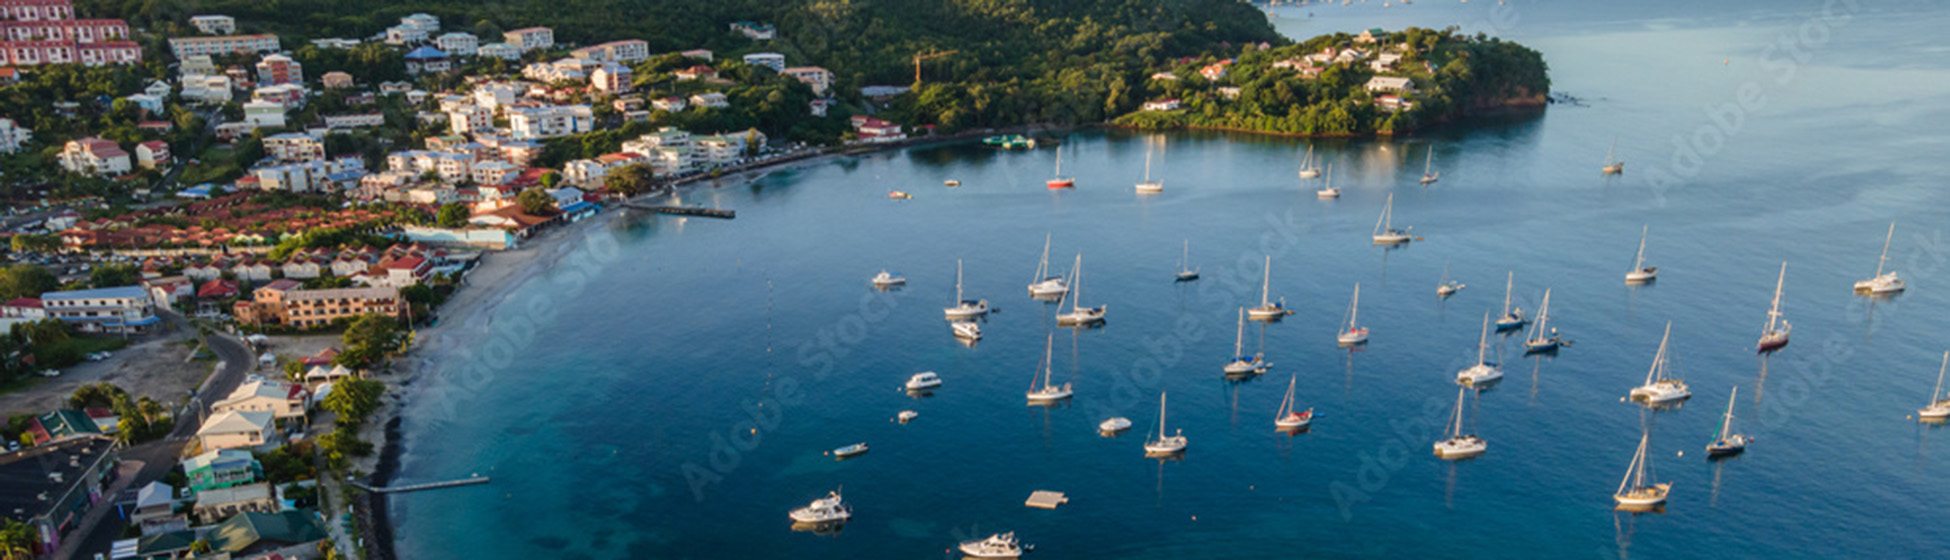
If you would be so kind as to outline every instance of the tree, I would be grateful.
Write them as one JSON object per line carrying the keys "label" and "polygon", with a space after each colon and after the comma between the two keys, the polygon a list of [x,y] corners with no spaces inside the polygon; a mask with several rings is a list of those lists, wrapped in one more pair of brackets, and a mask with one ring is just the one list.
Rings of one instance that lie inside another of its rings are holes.
{"label": "tree", "polygon": [[36,557],[33,548],[37,541],[36,532],[32,526],[9,518],[0,518],[0,559],[9,560],[29,560]]}
{"label": "tree", "polygon": [[531,215],[542,215],[553,209],[555,201],[543,190],[539,188],[532,188],[520,192],[517,196],[517,201],[524,213]]}
{"label": "tree", "polygon": [[0,297],[8,300],[24,297],[38,298],[43,293],[54,291],[59,288],[59,280],[55,275],[40,266],[28,264],[14,264],[0,270]]}
{"label": "tree", "polygon": [[29,252],[48,253],[60,250],[63,245],[59,237],[53,234],[29,234],[23,233],[13,237],[10,244],[14,252]]}
{"label": "tree", "polygon": [[636,163],[609,170],[605,178],[605,186],[609,189],[625,196],[635,196],[649,192],[654,186],[655,175],[653,170],[648,164]]}
{"label": "tree", "polygon": [[378,314],[366,314],[352,321],[343,334],[342,339],[345,349],[334,359],[336,363],[350,367],[361,368],[369,367],[399,349],[403,341],[401,328],[397,319],[391,316]]}
{"label": "tree", "polygon": [[464,203],[454,202],[441,206],[436,215],[436,225],[443,228],[458,228],[466,226],[471,215],[471,208]]}
{"label": "tree", "polygon": [[553,171],[548,171],[541,176],[540,181],[544,188],[554,188],[560,182],[561,178],[560,173]]}
{"label": "tree", "polygon": [[110,408],[120,408],[128,405],[130,401],[126,391],[117,386],[107,382],[101,382],[93,384],[84,385],[76,389],[71,395],[69,401],[69,407],[73,409],[83,409],[95,407]]}
{"label": "tree", "polygon": [[139,269],[134,264],[105,264],[95,267],[90,273],[90,284],[95,287],[100,288],[135,285],[140,275]]}
{"label": "tree", "polygon": [[379,407],[379,399],[385,389],[385,385],[377,381],[362,379],[348,379],[335,384],[320,406],[339,415],[338,422],[341,426],[352,426],[362,422]]}

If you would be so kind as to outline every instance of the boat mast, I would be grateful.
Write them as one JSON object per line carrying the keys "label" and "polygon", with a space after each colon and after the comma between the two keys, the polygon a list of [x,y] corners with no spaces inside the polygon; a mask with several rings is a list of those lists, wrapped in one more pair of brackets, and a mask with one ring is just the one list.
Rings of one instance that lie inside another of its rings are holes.
{"label": "boat mast", "polygon": [[1245,318],[1244,308],[1238,309],[1238,327],[1235,342],[1235,358],[1239,357],[1243,357],[1243,330],[1245,322]]}
{"label": "boat mast", "polygon": [[1458,398],[1454,411],[1452,414],[1450,434],[1452,438],[1459,438],[1461,435],[1461,425],[1463,421],[1463,405],[1466,388],[1459,387]]}
{"label": "boat mast", "polygon": [[1636,489],[1644,486],[1646,450],[1649,439],[1649,433],[1644,433],[1628,471],[1616,494],[1623,495],[1628,488]]}
{"label": "boat mast", "polygon": [[1050,242],[1053,234],[1046,234],[1046,240],[1045,245],[1039,265],[1035,276],[1032,280],[1032,284],[1042,282],[1047,278],[1048,258],[1050,247]]}
{"label": "boat mast", "polygon": [[1332,173],[1331,164],[1328,164],[1327,167],[1325,179],[1325,190],[1332,190],[1331,181]]}
{"label": "boat mast", "polygon": [[1616,137],[1608,150],[1606,160],[1606,165],[1609,166],[1615,163],[1615,149],[1617,141]]}
{"label": "boat mast", "polygon": [[1781,314],[1780,306],[1784,283],[1785,269],[1788,263],[1784,262],[1781,269],[1779,278],[1777,280],[1777,286],[1772,303],[1772,306],[1768,314],[1768,321],[1763,334],[1773,333],[1776,329],[1777,323]]}
{"label": "boat mast", "polygon": [[1385,229],[1392,230],[1391,214],[1392,212],[1392,192],[1388,197],[1384,207],[1384,211],[1378,219],[1375,229],[1374,234],[1379,235]]}
{"label": "boat mast", "polygon": [[1632,270],[1638,271],[1643,269],[1643,255],[1646,242],[1646,238],[1649,231],[1649,225],[1642,226],[1642,233],[1641,240]]}
{"label": "boat mast", "polygon": [[961,259],[957,259],[957,273],[956,296],[954,302],[958,307],[963,300],[962,275],[962,263]]}
{"label": "boat mast", "polygon": [[1547,335],[1548,308],[1551,292],[1548,288],[1539,308],[1537,321],[1533,326],[1533,333],[1532,340],[1538,340]]}
{"label": "boat mast", "polygon": [[1482,329],[1479,338],[1479,347],[1478,364],[1482,365],[1486,364],[1485,357],[1487,346],[1487,337],[1489,322],[1489,316],[1487,311],[1484,316]]}
{"label": "boat mast", "polygon": [[1046,345],[1045,358],[1043,366],[1043,390],[1049,389],[1051,365],[1051,357],[1053,341],[1053,333],[1046,338]]}
{"label": "boat mast", "polygon": [[1178,267],[1180,272],[1184,272],[1189,270],[1188,264],[1189,252],[1189,241],[1187,238],[1184,242],[1184,248],[1181,257],[1180,266]]}
{"label": "boat mast", "polygon": [[1514,274],[1513,270],[1508,272],[1506,280],[1506,295],[1503,306],[1503,315],[1508,317],[1510,309]]}
{"label": "boat mast", "polygon": [[1429,148],[1427,157],[1425,161],[1425,176],[1427,176],[1432,169],[1433,146],[1432,144]]}
{"label": "boat mast", "polygon": [[1933,404],[1940,400],[1942,383],[1944,378],[1944,373],[1946,369],[1950,369],[1950,351],[1946,351],[1944,359],[1944,364],[1940,368],[1939,377],[1930,402]]}
{"label": "boat mast", "polygon": [[1892,222],[1885,240],[1885,244],[1878,262],[1878,268],[1876,273],[1876,277],[1881,277],[1887,260],[1887,252],[1893,239],[1893,231],[1896,223]]}
{"label": "boat mast", "polygon": [[1661,345],[1655,355],[1655,359],[1648,373],[1645,383],[1647,385],[1652,384],[1655,379],[1664,379],[1663,371],[1667,356],[1667,351],[1671,324],[1669,321],[1665,328],[1665,333],[1662,337]]}
{"label": "boat mast", "polygon": [[1081,256],[1079,252],[1074,265],[1073,278],[1070,287],[1069,295],[1071,300],[1073,314],[1078,311],[1080,304],[1081,262]]}
{"label": "boat mast", "polygon": [[1145,166],[1144,183],[1151,183],[1150,166],[1151,168],[1151,150],[1148,145],[1145,160]]}
{"label": "boat mast", "polygon": [[1735,401],[1737,397],[1737,384],[1730,395],[1728,406],[1723,418],[1723,422],[1721,426],[1714,436],[1714,441],[1718,442],[1726,435],[1731,432],[1731,421],[1733,417],[1732,412]]}
{"label": "boat mast", "polygon": [[1057,145],[1056,161],[1055,178],[1061,179],[1061,161],[1062,149],[1061,145]]}
{"label": "boat mast", "polygon": [[1347,330],[1351,331],[1358,327],[1358,318],[1359,283],[1356,283],[1354,290],[1349,315]]}
{"label": "boat mast", "polygon": [[1439,287],[1443,286],[1447,286],[1449,282],[1449,276],[1450,262],[1445,259],[1445,266],[1444,271]]}
{"label": "boat mast", "polygon": [[1266,307],[1269,303],[1270,273],[1270,254],[1265,259],[1265,264],[1262,288],[1262,303],[1261,307]]}
{"label": "boat mast", "polygon": [[1161,391],[1160,404],[1159,441],[1163,441],[1165,438],[1166,427],[1165,429],[1166,419],[1166,393]]}
{"label": "boat mast", "polygon": [[1295,388],[1295,384],[1297,381],[1297,369],[1290,379],[1289,386],[1280,409],[1276,415],[1276,420],[1283,418],[1292,412],[1292,408]]}

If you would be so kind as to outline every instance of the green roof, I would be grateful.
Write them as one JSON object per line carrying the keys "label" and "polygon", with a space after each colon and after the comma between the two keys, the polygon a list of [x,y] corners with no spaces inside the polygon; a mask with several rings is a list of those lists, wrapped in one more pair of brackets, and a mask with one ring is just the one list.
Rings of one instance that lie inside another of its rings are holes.
{"label": "green roof", "polygon": [[327,537],[326,530],[316,513],[308,509],[295,509],[273,514],[253,512],[242,512],[213,527],[208,536],[213,551],[235,553],[244,551],[264,540],[280,544],[297,544],[321,540]]}
{"label": "green roof", "polygon": [[157,554],[186,549],[195,541],[194,531],[180,530],[145,536],[139,540],[137,550],[139,554]]}
{"label": "green roof", "polygon": [[101,431],[90,417],[84,412],[79,410],[64,409],[50,412],[41,416],[39,420],[42,426],[52,438],[57,439],[68,436],[87,434],[101,434]]}

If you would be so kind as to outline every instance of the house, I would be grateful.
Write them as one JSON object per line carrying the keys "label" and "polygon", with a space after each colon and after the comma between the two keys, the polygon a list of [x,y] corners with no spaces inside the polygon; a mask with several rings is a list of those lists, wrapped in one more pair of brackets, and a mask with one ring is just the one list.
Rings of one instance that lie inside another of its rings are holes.
{"label": "house", "polygon": [[174,512],[176,488],[157,480],[144,486],[138,492],[133,510],[129,514],[129,523],[139,528],[142,534],[147,535],[182,530],[188,527],[187,520],[180,515]]}
{"label": "house", "polygon": [[254,88],[251,95],[252,101],[276,103],[287,109],[294,109],[302,107],[305,103],[308,93],[301,84],[293,83],[289,83]]}
{"label": "house", "polygon": [[1364,84],[1364,89],[1371,93],[1411,93],[1415,91],[1412,80],[1405,77],[1375,76]]}
{"label": "house", "polygon": [[723,93],[715,92],[707,92],[703,93],[693,94],[689,99],[690,104],[695,106],[709,108],[723,108],[730,107],[727,98]]}
{"label": "house", "polygon": [[763,52],[744,55],[742,60],[749,65],[769,68],[776,72],[783,72],[786,67],[786,60],[783,54],[771,52]]}
{"label": "house", "polygon": [[1392,113],[1404,110],[1414,109],[1414,102],[1403,99],[1400,95],[1388,95],[1380,95],[1375,98],[1375,105],[1379,108],[1386,112]]}
{"label": "house", "polygon": [[191,25],[200,32],[207,35],[228,35],[234,33],[236,29],[235,19],[231,16],[221,15],[195,15],[190,18]]}
{"label": "house", "polygon": [[251,101],[243,104],[244,116],[244,123],[247,123],[250,130],[257,128],[283,128],[286,123],[286,107],[280,103],[260,101]]}
{"label": "house", "polygon": [[234,298],[240,293],[237,283],[219,277],[210,279],[199,286],[195,294],[198,300],[220,300]]}
{"label": "house", "polygon": [[434,39],[434,44],[439,49],[453,56],[473,56],[477,54],[479,42],[477,37],[471,34],[463,32],[449,32]]}
{"label": "house", "polygon": [[102,434],[113,435],[119,430],[120,417],[111,409],[103,407],[89,407],[82,411]]}
{"label": "house", "polygon": [[1222,78],[1226,75],[1230,65],[1235,61],[1232,59],[1227,59],[1202,67],[1199,71],[1200,75],[1209,81],[1216,81]]}
{"label": "house", "polygon": [[41,299],[48,315],[71,325],[83,332],[145,332],[158,322],[149,292],[139,286],[116,287],[45,293]]}
{"label": "house", "polygon": [[817,117],[823,117],[827,116],[829,105],[828,101],[823,99],[815,99],[808,102],[808,109],[810,116]]}
{"label": "house", "polygon": [[1148,111],[1168,111],[1180,109],[1182,106],[1181,100],[1176,98],[1148,101],[1142,104],[1141,110]]}
{"label": "house", "polygon": [[900,125],[864,115],[854,115],[850,122],[859,141],[867,143],[893,142],[907,139]]}
{"label": "house", "polygon": [[760,41],[774,40],[777,31],[773,25],[748,21],[738,21],[728,25],[732,32],[741,34],[751,40]]}
{"label": "house", "polygon": [[333,365],[329,367],[325,365],[314,365],[304,373],[304,382],[315,387],[320,384],[336,382],[342,379],[356,376],[356,372],[342,365]]}
{"label": "house", "polygon": [[316,261],[309,258],[296,258],[283,264],[279,268],[285,278],[300,279],[309,279],[318,278],[322,275],[322,271],[329,271],[329,268]]}
{"label": "house", "polygon": [[233,96],[231,81],[229,77],[222,75],[194,74],[185,74],[178,80],[181,87],[180,94],[184,99],[197,104],[220,104],[230,101]]}
{"label": "house", "polygon": [[1242,92],[1241,88],[1234,86],[1223,86],[1215,89],[1216,92],[1226,99],[1236,99],[1240,96]]}
{"label": "house", "polygon": [[[30,546],[49,550],[64,539],[78,538],[76,519],[81,519],[107,492],[119,461],[114,440],[97,434],[38,445],[16,452],[0,454],[0,517],[25,524]],[[30,547],[29,558],[35,554]]]}
{"label": "house", "polygon": [[164,107],[164,97],[158,95],[146,93],[127,95],[125,99],[148,114],[152,115],[161,114]]}
{"label": "house", "polygon": [[270,282],[272,278],[272,268],[268,261],[247,260],[238,263],[231,268],[232,275],[241,280],[256,282]]}
{"label": "house", "polygon": [[591,131],[594,125],[594,116],[591,107],[587,105],[562,105],[555,106],[524,108],[509,108],[508,115],[511,135],[517,139],[547,138]]}
{"label": "house", "polygon": [[505,42],[497,42],[479,46],[476,51],[476,56],[487,58],[493,58],[510,61],[519,60],[522,52],[520,48]]}
{"label": "house", "polygon": [[87,175],[116,175],[128,173],[131,169],[129,154],[112,141],[91,137],[67,142],[57,157],[59,163],[63,168],[75,173]]}
{"label": "house", "polygon": [[417,43],[427,41],[432,32],[439,30],[440,26],[438,17],[423,13],[416,13],[399,19],[400,24],[388,28],[385,33],[385,41],[390,44],[401,45]]}
{"label": "house", "polygon": [[517,48],[524,53],[531,50],[551,48],[554,44],[552,30],[546,27],[531,27],[504,32],[503,39],[507,44]]}
{"label": "house", "polygon": [[17,152],[25,146],[31,138],[32,132],[28,129],[19,127],[15,121],[4,117],[0,117],[0,154]]}
{"label": "house", "polygon": [[156,169],[160,166],[166,166],[170,161],[170,152],[168,144],[159,140],[138,143],[136,150],[136,161],[138,165],[146,169]]}
{"label": "house", "polygon": [[699,65],[695,65],[688,68],[676,70],[673,74],[677,81],[684,81],[704,79],[714,79],[718,77],[718,73],[709,66]]}
{"label": "house", "polygon": [[407,74],[436,73],[445,72],[451,69],[449,54],[431,46],[422,46],[404,55]]}
{"label": "house", "polygon": [[1393,71],[1397,63],[1402,59],[1402,55],[1395,53],[1380,53],[1369,64],[1371,70],[1378,73]]}
{"label": "house", "polygon": [[306,509],[295,509],[272,513],[248,511],[236,515],[209,529],[205,538],[213,552],[232,558],[270,558],[277,555],[286,558],[311,558],[316,556],[316,543],[328,537],[323,521],[317,513]]}
{"label": "house", "polygon": [[223,269],[212,261],[188,266],[183,269],[183,274],[193,280],[200,281],[207,281],[220,279]]}
{"label": "house", "polygon": [[267,481],[249,484],[211,489],[197,492],[192,512],[193,517],[205,524],[215,523],[243,512],[253,512],[272,513],[278,511],[280,505],[273,488]]}
{"label": "house", "polygon": [[[311,367],[325,366],[333,364],[339,353],[337,349],[328,347],[312,355],[301,359],[301,363],[306,366]],[[347,273],[348,276],[353,273]]]}
{"label": "house", "polygon": [[401,288],[419,284],[431,273],[432,263],[424,257],[411,256],[390,260],[383,260],[366,272],[353,278],[369,286],[389,288]]}
{"label": "house", "polygon": [[195,433],[202,447],[206,450],[252,448],[274,441],[275,431],[273,425],[274,414],[270,412],[254,412],[229,411],[212,414]]}
{"label": "house", "polygon": [[61,409],[30,418],[24,431],[26,437],[30,437],[36,446],[78,438],[97,436],[105,434],[83,410]]}
{"label": "house", "polygon": [[326,154],[325,144],[321,138],[310,134],[299,132],[292,132],[273,135],[263,138],[262,143],[266,155],[277,162],[300,162],[325,160]]}
{"label": "house", "polygon": [[494,160],[476,162],[470,171],[470,176],[477,185],[492,185],[505,184],[515,178],[520,173],[520,167],[507,162]]}
{"label": "house", "polygon": [[261,465],[249,451],[234,449],[220,449],[207,451],[199,455],[183,460],[180,464],[191,489],[201,491],[238,486],[258,481],[264,477]]}
{"label": "house", "polygon": [[633,71],[627,66],[615,63],[606,63],[590,74],[591,85],[596,89],[603,92],[613,94],[629,91],[633,86],[632,81]]}
{"label": "house", "polygon": [[369,269],[371,256],[347,252],[342,254],[331,262],[329,266],[333,276],[344,277],[349,277]]}
{"label": "house", "polygon": [[1386,40],[1387,34],[1382,28],[1370,28],[1363,31],[1353,39],[1356,43],[1367,44],[1371,44]]}
{"label": "house", "polygon": [[299,83],[304,81],[301,64],[282,54],[273,54],[263,57],[255,66],[258,86],[266,86]]}
{"label": "house", "polygon": [[372,313],[399,316],[405,314],[396,289],[385,287],[349,288],[314,290],[299,289],[299,282],[287,279],[273,282],[254,291],[252,300],[236,302],[232,311],[239,322],[245,324],[280,324],[304,328],[324,326],[334,321]]}
{"label": "house", "polygon": [[674,113],[681,111],[688,107],[688,103],[684,98],[678,97],[665,97],[651,100],[651,106],[656,109]]}
{"label": "house", "polygon": [[834,79],[834,74],[822,67],[811,66],[785,68],[782,73],[810,86],[816,96],[825,96],[832,86]]}

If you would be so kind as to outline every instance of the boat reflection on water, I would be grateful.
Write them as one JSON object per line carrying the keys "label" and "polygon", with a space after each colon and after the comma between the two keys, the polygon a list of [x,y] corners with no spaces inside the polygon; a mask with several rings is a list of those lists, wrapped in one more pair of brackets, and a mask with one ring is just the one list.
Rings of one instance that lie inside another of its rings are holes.
{"label": "boat reflection on water", "polygon": [[791,526],[791,530],[795,532],[807,532],[824,536],[838,535],[842,530],[845,524],[845,521],[834,521],[832,522],[796,522]]}

